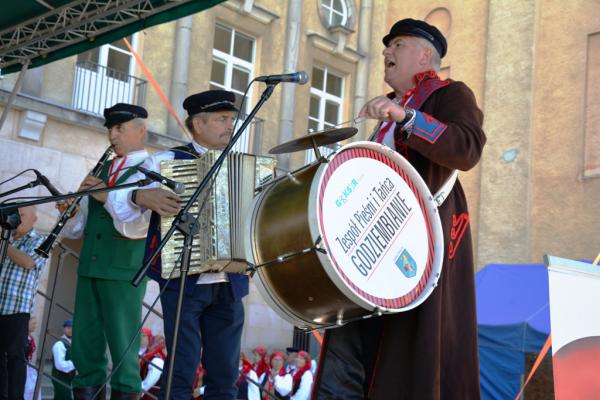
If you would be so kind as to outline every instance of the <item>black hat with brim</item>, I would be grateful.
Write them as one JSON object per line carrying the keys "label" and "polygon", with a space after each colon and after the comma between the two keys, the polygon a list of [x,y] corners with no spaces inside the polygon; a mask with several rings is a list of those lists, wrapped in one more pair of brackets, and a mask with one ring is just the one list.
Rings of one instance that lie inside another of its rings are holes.
{"label": "black hat with brim", "polygon": [[146,119],[148,116],[146,109],[140,106],[123,103],[118,103],[113,106],[104,110],[104,115],[105,121],[104,126],[109,129],[114,126],[127,122],[136,118],[141,118]]}
{"label": "black hat with brim", "polygon": [[445,56],[447,51],[447,41],[441,32],[435,27],[423,21],[407,18],[409,19],[404,19],[397,22],[393,25],[389,33],[383,37],[383,42],[386,47],[388,46],[390,41],[396,37],[404,35],[421,37],[433,44],[442,59]]}
{"label": "black hat with brim", "polygon": [[291,353],[297,353],[302,350],[301,349],[294,347],[287,347],[286,349],[286,353],[290,354]]}
{"label": "black hat with brim", "polygon": [[210,90],[204,92],[198,93],[190,96],[185,99],[183,103],[183,108],[187,111],[189,116],[192,116],[202,112],[207,112],[230,111],[239,112],[235,105],[235,96],[233,92],[224,90]]}

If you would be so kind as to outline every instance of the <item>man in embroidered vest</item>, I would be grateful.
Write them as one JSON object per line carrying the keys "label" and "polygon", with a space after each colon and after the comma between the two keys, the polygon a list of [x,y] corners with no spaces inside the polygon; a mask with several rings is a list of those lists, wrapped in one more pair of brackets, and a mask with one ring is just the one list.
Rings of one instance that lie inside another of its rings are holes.
{"label": "man in embroidered vest", "polygon": [[[439,210],[444,234],[445,259],[438,286],[424,303],[411,311],[386,315],[357,322],[327,332],[315,383],[314,399],[480,399],[472,244],[468,225],[469,217],[465,194],[458,181]],[[483,116],[470,89],[462,82],[438,79],[436,71],[440,69],[440,59],[446,54],[447,42],[439,30],[423,21],[405,19],[397,22],[383,39],[385,81],[394,90],[389,95],[373,98],[363,108],[359,115],[381,121],[374,139],[394,149],[401,154],[417,169],[432,193],[436,192],[455,170],[469,170],[477,164],[486,140],[482,127]]]}
{"label": "man in embroidered vest", "polygon": [[53,378],[52,382],[54,390],[54,400],[70,400],[73,398],[71,392],[71,383],[76,372],[71,356],[72,320],[65,320],[63,324],[63,334],[57,342],[52,346],[52,358],[53,362],[52,373]]}
{"label": "man in embroidered vest", "polygon": [[[98,391],[102,391],[98,398],[104,398],[108,361],[106,355],[107,345],[110,352],[114,370],[111,379],[111,399],[138,399],[141,393],[141,383],[137,353],[139,346],[139,337],[126,353],[127,347],[131,339],[136,336],[140,325],[145,283],[135,288],[130,282],[142,263],[145,239],[150,215],[142,215],[137,219],[125,224],[115,221],[114,216],[123,206],[103,192],[82,200],[79,211],[65,226],[64,232],[67,237],[76,238],[83,236],[83,244],[79,259],[73,330],[72,357],[77,373],[72,383],[75,399],[91,399]],[[140,164],[149,155],[144,149],[146,109],[138,106],[120,103],[104,111],[110,142],[116,154],[115,158],[103,168],[99,177],[87,176],[80,185],[80,190],[122,184],[136,169],[130,168]],[[122,364],[116,369],[117,364],[123,357]]]}
{"label": "man in embroidered vest", "polygon": [[[195,369],[189,366],[197,366],[202,353],[202,363],[207,371],[204,399],[234,399],[237,393],[235,383],[237,378],[241,336],[244,318],[242,299],[248,292],[248,277],[241,274],[217,273],[204,273],[199,276],[195,275],[189,276],[186,282],[174,369],[171,396],[171,400],[189,400],[195,376]],[[187,145],[154,154],[145,161],[143,167],[153,171],[160,171],[160,162],[164,160],[183,159],[192,159],[210,149],[222,149],[229,143],[237,111],[234,93],[222,90],[211,90],[190,96],[183,102],[183,108],[189,113],[185,123],[195,140]],[[130,208],[122,212],[118,218],[123,222],[136,219],[148,209],[153,210],[147,241],[146,258],[150,255],[160,240],[160,216],[175,215],[180,209],[177,196],[171,192],[158,188],[118,192],[114,195],[123,199],[120,203],[129,204]],[[167,351],[166,366],[173,354],[170,348],[173,338],[176,303],[181,279],[173,279],[168,282],[161,278],[160,258],[149,270],[149,276],[158,282],[161,288],[168,287],[161,296]],[[161,399],[165,397],[166,377],[166,373],[162,374]],[[130,179],[142,178],[141,174]]]}

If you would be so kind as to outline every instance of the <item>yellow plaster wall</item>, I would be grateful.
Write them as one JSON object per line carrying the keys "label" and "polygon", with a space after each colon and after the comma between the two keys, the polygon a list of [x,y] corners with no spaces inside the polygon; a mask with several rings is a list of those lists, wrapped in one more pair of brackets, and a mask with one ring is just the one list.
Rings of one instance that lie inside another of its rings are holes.
{"label": "yellow plaster wall", "polygon": [[[545,253],[578,259],[594,259],[600,250],[600,225],[598,221],[598,211],[600,203],[600,178],[582,179],[584,146],[586,77],[587,45],[587,35],[600,32],[600,2],[589,0],[578,0],[569,3],[569,7],[552,0],[539,0],[538,28],[536,37],[534,109],[532,115],[534,131],[532,158],[532,260],[538,262]],[[589,82],[588,85],[598,86],[598,82]],[[599,64],[591,68],[600,68]]]}
{"label": "yellow plaster wall", "polygon": [[[175,21],[153,27],[142,32],[139,34],[144,36],[138,47],[143,61],[148,67],[154,78],[168,99],[171,82],[171,77],[174,52]],[[151,131],[157,132],[162,134],[166,134],[166,125],[168,110],[161,100],[154,89],[149,85],[147,90],[146,107],[149,115],[148,122],[148,126]],[[144,75],[139,74],[140,77],[147,79]]]}
{"label": "yellow plaster wall", "polygon": [[74,56],[44,65],[44,77],[42,86],[41,97],[66,106],[71,106],[72,102],[73,92],[75,77],[75,70],[76,56]]}

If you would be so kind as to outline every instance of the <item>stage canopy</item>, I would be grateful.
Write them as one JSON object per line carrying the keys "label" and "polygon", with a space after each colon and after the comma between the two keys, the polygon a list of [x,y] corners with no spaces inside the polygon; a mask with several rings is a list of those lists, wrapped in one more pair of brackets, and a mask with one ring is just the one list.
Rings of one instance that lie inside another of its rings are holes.
{"label": "stage canopy", "polygon": [[32,68],[76,54],[112,42],[149,27],[186,16],[214,6],[225,0],[44,0],[20,0],[4,5],[0,18],[0,68],[3,74],[19,71],[24,63],[30,62],[28,68]]}
{"label": "stage canopy", "polygon": [[514,399],[520,389],[522,373],[524,373],[525,353],[539,353],[550,332],[548,273],[545,265],[507,265],[489,264],[476,274],[477,310],[481,389],[482,399]]}

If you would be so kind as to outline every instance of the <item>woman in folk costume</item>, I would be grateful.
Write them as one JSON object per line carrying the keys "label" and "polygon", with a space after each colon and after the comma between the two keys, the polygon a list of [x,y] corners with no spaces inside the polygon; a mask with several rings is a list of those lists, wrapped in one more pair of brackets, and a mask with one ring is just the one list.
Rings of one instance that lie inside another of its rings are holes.
{"label": "woman in folk costume", "polygon": [[246,357],[243,351],[240,355],[240,375],[236,383],[238,389],[237,400],[260,400],[260,394],[258,377],[250,360]]}
{"label": "woman in folk costume", "polygon": [[[164,341],[156,341],[149,328],[144,327],[141,334],[140,361],[140,375],[142,379],[142,392],[153,394],[156,398],[160,391],[159,381],[164,367],[164,361],[166,358],[166,353]],[[150,400],[154,398],[144,393],[143,400]]]}
{"label": "woman in folk costume", "polygon": [[207,372],[200,361],[196,371],[195,379],[192,388],[193,388],[192,395],[192,400],[202,400],[203,398],[205,387],[205,377]]}
{"label": "woman in folk costume", "polygon": [[253,351],[254,361],[253,367],[258,377],[261,377],[263,373],[267,372],[270,368],[269,362],[270,362],[269,356],[266,348],[262,346],[257,346]]}
{"label": "woman in folk costume", "polygon": [[[269,392],[273,392],[281,398],[285,400],[288,399],[292,389],[293,380],[291,375],[287,373],[284,365],[284,361],[286,357],[282,352],[273,352],[270,357],[270,362],[271,368],[260,377],[260,381],[264,388]],[[264,400],[269,400],[273,398],[263,393]]]}
{"label": "woman in folk costume", "polygon": [[301,351],[297,353],[296,364],[297,369],[293,377],[293,386],[291,400],[307,400],[310,398],[313,381],[313,375],[311,371],[312,362],[309,354],[305,351]]}
{"label": "woman in folk costume", "polygon": [[[474,400],[480,399],[474,279],[474,264],[467,203],[465,194],[457,180],[444,202],[438,209],[444,237],[444,255],[442,269],[436,288],[422,304],[412,310],[354,322],[326,332],[315,383],[314,399],[383,399]],[[406,19],[396,22],[383,40],[384,80],[394,90],[389,95],[376,97],[367,102],[359,115],[381,121],[373,138],[401,154],[414,166],[432,193],[436,193],[456,170],[466,171],[474,167],[480,159],[486,139],[482,128],[483,116],[470,89],[462,82],[440,79],[437,74],[440,68],[440,60],[447,52],[447,41],[439,30],[423,21]]]}
{"label": "woman in folk costume", "polygon": [[[36,328],[37,324],[37,320],[35,316],[31,316],[29,322],[29,326],[28,341],[26,349],[26,354],[28,363],[27,368],[27,373],[25,389],[24,394],[24,400],[33,400],[34,391],[38,375],[37,370],[31,366],[33,354],[35,353],[36,347],[36,343],[34,338],[32,335]],[[41,400],[41,389],[38,394],[37,400]]]}

